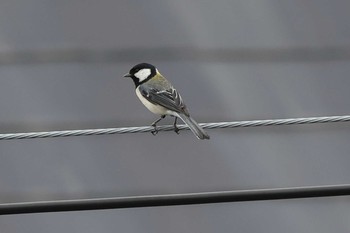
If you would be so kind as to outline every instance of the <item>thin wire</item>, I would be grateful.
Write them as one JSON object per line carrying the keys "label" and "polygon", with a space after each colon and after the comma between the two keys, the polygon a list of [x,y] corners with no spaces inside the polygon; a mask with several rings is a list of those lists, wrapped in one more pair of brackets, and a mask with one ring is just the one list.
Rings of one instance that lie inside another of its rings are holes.
{"label": "thin wire", "polygon": [[212,203],[235,202],[251,201],[272,200],[323,197],[350,195],[350,184],[344,185],[316,186],[269,189],[259,189],[253,190],[231,191],[206,192],[200,193],[176,194],[160,195],[138,196],[125,197],[103,198],[88,199],[68,200],[33,202],[0,204],[0,215],[8,215],[30,213],[57,212],[68,211],[96,210],[144,207],[169,206],[180,205],[207,204]]}
{"label": "thin wire", "polygon": [[286,62],[295,61],[310,62],[346,60],[350,60],[350,47],[345,47],[328,46],[316,48],[304,47],[269,49],[264,48],[232,49],[227,48],[223,49],[205,49],[186,47],[150,48],[124,49],[95,50],[87,49],[63,49],[51,50],[29,51],[13,51],[0,53],[0,65],[20,65],[35,64],[58,63],[70,63],[74,62],[85,63],[125,62],[133,62],[141,60],[156,60],[160,61],[193,60],[202,61],[225,62]]}
{"label": "thin wire", "polygon": [[[0,134],[0,140],[26,139],[43,138],[65,137],[72,136],[80,136],[103,135],[116,134],[139,133],[150,132],[155,129],[151,126],[143,126],[139,127],[130,127],[116,128],[98,129],[76,130],[55,131],[43,132],[15,133],[4,134]],[[345,116],[338,116],[320,117],[298,118],[283,119],[265,120],[241,121],[229,122],[207,123],[201,123],[200,125],[204,128],[208,129],[212,129],[221,128],[219,129],[228,128],[248,127],[269,126],[291,125],[302,124],[327,123],[346,122],[350,121],[350,115]],[[163,125],[156,128],[160,131],[168,131],[173,130],[173,125]],[[178,125],[178,128],[182,130],[187,130],[189,129],[187,125]]]}

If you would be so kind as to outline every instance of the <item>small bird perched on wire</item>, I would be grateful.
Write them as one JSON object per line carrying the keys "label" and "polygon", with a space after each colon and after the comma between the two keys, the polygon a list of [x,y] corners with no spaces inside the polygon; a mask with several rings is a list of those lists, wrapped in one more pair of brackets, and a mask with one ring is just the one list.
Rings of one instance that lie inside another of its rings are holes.
{"label": "small bird perched on wire", "polygon": [[130,77],[134,82],[136,90],[136,94],[143,104],[152,112],[162,116],[151,124],[154,128],[152,132],[153,136],[158,133],[156,124],[167,115],[175,117],[174,126],[174,130],[178,135],[179,130],[176,124],[178,118],[182,119],[196,136],[198,139],[209,139],[209,136],[190,115],[188,110],[181,96],[166,78],[161,75],[154,65],[146,63],[141,63],[134,66],[124,77]]}

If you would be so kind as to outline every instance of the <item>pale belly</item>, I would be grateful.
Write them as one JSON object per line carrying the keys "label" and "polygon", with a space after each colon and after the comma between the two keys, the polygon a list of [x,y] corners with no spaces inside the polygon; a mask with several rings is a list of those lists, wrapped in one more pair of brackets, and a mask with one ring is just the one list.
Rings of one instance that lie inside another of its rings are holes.
{"label": "pale belly", "polygon": [[136,94],[140,100],[146,107],[150,111],[155,114],[162,115],[174,115],[173,112],[159,105],[157,105],[153,104],[144,98],[140,92],[139,87],[137,88],[136,89]]}

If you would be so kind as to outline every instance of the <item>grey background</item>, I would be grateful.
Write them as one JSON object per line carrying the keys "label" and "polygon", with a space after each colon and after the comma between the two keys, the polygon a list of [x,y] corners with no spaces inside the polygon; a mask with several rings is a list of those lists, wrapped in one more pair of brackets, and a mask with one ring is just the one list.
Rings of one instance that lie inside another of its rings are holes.
{"label": "grey background", "polygon": [[[155,64],[181,93],[195,118],[200,122],[211,122],[317,116],[346,115],[350,112],[349,100],[350,46],[350,1],[299,0],[175,1],[111,1],[47,1],[41,0],[13,1],[5,0],[0,2],[0,133],[134,126],[148,125],[156,118],[144,108],[135,95],[131,81],[121,78],[134,64],[145,61]],[[162,132],[154,138],[151,134],[117,135],[5,141],[0,141],[0,199],[2,203],[13,202],[158,194],[318,185],[344,184],[350,182],[349,127],[347,123],[305,126],[285,126],[261,128],[210,130],[211,141],[199,141],[188,131],[183,131],[179,136],[172,132]],[[0,232],[262,232],[350,232],[350,203],[348,197],[309,199],[148,208],[4,216],[0,217]]]}

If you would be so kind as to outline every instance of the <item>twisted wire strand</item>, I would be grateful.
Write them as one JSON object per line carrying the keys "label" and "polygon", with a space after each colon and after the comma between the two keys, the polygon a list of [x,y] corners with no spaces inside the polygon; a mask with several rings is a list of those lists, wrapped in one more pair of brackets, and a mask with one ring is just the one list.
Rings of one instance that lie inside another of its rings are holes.
{"label": "twisted wire strand", "polygon": [[[138,133],[150,132],[155,129],[151,126],[142,126],[140,127],[129,127],[115,128],[97,129],[75,130],[54,131],[42,132],[16,133],[0,134],[0,140],[26,139],[43,138],[65,137],[72,136],[80,136],[103,135],[117,134]],[[350,114],[345,116],[336,116],[320,117],[298,118],[283,119],[263,120],[241,121],[228,122],[206,123],[200,123],[201,126],[206,129],[227,128],[250,127],[267,126],[295,125],[300,124],[329,123],[344,122],[350,122]],[[174,129],[172,125],[163,125],[156,128],[160,131],[169,131]],[[178,128],[182,130],[188,130],[189,126],[181,124],[183,125],[178,125]]]}

